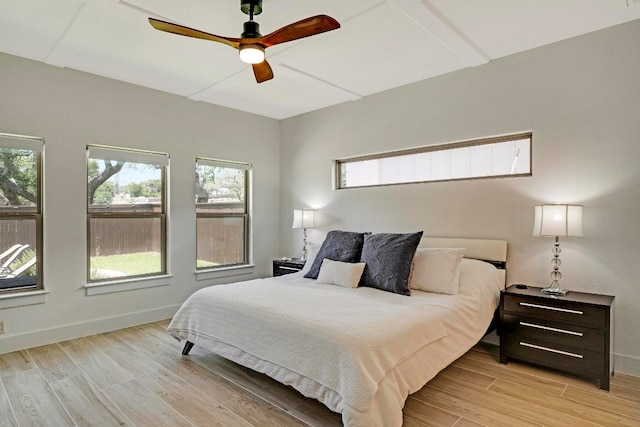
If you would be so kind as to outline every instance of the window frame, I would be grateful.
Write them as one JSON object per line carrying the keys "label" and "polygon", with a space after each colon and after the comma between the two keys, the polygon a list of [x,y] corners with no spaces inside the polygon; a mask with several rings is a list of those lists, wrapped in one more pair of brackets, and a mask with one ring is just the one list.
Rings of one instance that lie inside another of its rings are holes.
{"label": "window frame", "polygon": [[[533,140],[533,132],[521,132],[518,133],[484,138],[441,144],[385,152],[339,159],[334,160],[334,189],[338,190],[399,185],[451,181],[469,180],[513,177],[532,176]],[[359,185],[343,185],[342,176],[342,165],[352,163],[428,153],[452,151],[457,149],[515,141],[524,139],[529,139],[529,171],[524,173],[497,174],[493,175],[470,176],[440,179],[416,180],[387,183],[379,183]]]}
{"label": "window frame", "polygon": [[[253,167],[251,163],[224,160],[201,157],[196,157],[195,168],[196,175],[198,166],[224,167],[224,168],[244,170],[244,213],[238,213],[234,212],[226,213],[200,212],[198,210],[197,194],[195,194],[196,228],[196,252],[195,263],[196,273],[201,273],[221,271],[231,269],[242,268],[251,266],[251,255],[250,246],[251,238],[250,234],[251,226],[250,222],[251,220],[250,210],[251,202],[250,183]],[[242,218],[244,222],[243,231],[243,261],[239,263],[224,264],[217,266],[208,266],[198,267],[198,239],[199,235],[197,225],[198,219],[206,219],[209,218]]]}
{"label": "window frame", "polygon": [[[159,277],[166,277],[168,273],[168,224],[167,220],[168,204],[168,193],[167,189],[168,183],[170,157],[168,153],[111,146],[88,144],[86,151],[86,175],[87,179],[86,204],[86,214],[87,218],[86,229],[87,240],[86,245],[87,260],[86,265],[86,278],[88,286],[97,286],[119,282],[142,280]],[[91,148],[98,153],[108,150],[119,153],[115,156],[122,156],[125,162],[136,163],[143,163],[135,159],[156,156],[164,161],[157,163],[148,163],[162,166],[161,173],[161,202],[159,212],[115,212],[110,209],[111,205],[107,205],[104,211],[91,211],[89,203],[89,184],[88,180],[89,170],[89,161],[93,159],[104,160],[99,157],[91,157]],[[156,272],[101,279],[91,279],[91,220],[96,219],[150,219],[160,219],[160,271]]]}
{"label": "window frame", "polygon": [[36,245],[35,251],[36,261],[36,281],[35,285],[28,285],[12,287],[13,288],[0,289],[0,295],[6,295],[27,293],[34,292],[40,292],[44,290],[43,276],[44,268],[44,248],[43,212],[44,208],[43,203],[43,188],[45,139],[42,137],[20,135],[5,133],[0,133],[0,141],[2,141],[6,138],[15,140],[13,144],[6,142],[0,142],[0,148],[29,150],[34,152],[36,156],[35,169],[36,167],[36,201],[35,212],[16,208],[9,212],[0,208],[0,221],[25,220],[30,220],[35,221]]}

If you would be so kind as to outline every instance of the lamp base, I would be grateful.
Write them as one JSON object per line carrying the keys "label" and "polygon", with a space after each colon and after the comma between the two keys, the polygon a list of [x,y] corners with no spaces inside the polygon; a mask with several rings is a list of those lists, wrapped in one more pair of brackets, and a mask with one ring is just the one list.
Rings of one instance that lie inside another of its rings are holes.
{"label": "lamp base", "polygon": [[541,289],[541,292],[546,294],[558,296],[565,296],[569,291],[569,290],[565,288],[563,289],[555,287],[549,287]]}

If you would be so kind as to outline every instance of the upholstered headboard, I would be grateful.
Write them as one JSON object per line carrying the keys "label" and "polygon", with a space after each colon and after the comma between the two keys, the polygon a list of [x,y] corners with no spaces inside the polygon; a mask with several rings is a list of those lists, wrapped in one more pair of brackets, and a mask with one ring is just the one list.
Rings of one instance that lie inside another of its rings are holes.
{"label": "upholstered headboard", "polygon": [[506,282],[507,242],[503,240],[475,239],[461,238],[423,237],[420,242],[419,247],[448,248],[465,248],[464,257],[481,260],[489,262],[498,268],[502,274],[503,282]]}

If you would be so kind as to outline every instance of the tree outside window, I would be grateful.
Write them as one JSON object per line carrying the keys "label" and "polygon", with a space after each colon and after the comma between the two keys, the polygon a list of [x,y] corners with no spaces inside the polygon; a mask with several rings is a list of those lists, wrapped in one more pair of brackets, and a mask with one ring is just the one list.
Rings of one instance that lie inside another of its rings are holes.
{"label": "tree outside window", "polygon": [[249,234],[248,184],[251,165],[249,164],[209,159],[198,158],[196,164],[196,185],[195,192],[197,235],[197,254],[196,269],[201,270],[249,264],[248,250]]}
{"label": "tree outside window", "polygon": [[41,188],[42,160],[45,142],[40,138],[5,134],[0,134],[0,292],[24,291],[26,289],[42,289],[42,223]]}
{"label": "tree outside window", "polygon": [[166,274],[166,171],[169,159],[167,154],[89,145],[87,169],[88,249],[88,281],[96,282]]}

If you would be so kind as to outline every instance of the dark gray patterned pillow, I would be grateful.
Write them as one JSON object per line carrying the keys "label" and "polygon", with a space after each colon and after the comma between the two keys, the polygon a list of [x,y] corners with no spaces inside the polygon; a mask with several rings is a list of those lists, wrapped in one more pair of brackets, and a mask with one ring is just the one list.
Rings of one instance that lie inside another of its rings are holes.
{"label": "dark gray patterned pillow", "polygon": [[325,258],[335,261],[348,262],[352,263],[359,262],[364,240],[364,233],[350,232],[334,230],[328,233],[321,247],[318,252],[310,269],[303,277],[308,278],[317,279],[322,263]]}
{"label": "dark gray patterned pillow", "polygon": [[410,295],[408,281],[414,254],[424,232],[402,234],[388,233],[365,235],[362,253],[360,261],[366,264],[359,286],[366,286],[404,295]]}

